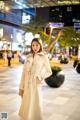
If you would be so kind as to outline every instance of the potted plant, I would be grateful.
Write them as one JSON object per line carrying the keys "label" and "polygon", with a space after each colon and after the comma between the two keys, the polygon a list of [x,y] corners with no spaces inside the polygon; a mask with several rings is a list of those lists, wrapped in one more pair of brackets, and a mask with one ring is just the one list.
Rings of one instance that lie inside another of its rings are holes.
{"label": "potted plant", "polygon": [[80,73],[80,60],[76,59],[75,61],[74,59],[73,66],[75,68],[76,68],[77,73]]}
{"label": "potted plant", "polygon": [[51,87],[55,87],[56,88],[61,86],[64,81],[65,77],[64,73],[61,68],[62,67],[57,66],[53,66],[51,67],[52,71],[52,75],[49,77],[45,79],[45,82]]}
{"label": "potted plant", "polygon": [[79,73],[80,73],[80,59],[77,63],[76,71]]}
{"label": "potted plant", "polygon": [[61,58],[60,63],[62,63],[67,64],[69,61],[67,57],[63,57],[65,58]]}

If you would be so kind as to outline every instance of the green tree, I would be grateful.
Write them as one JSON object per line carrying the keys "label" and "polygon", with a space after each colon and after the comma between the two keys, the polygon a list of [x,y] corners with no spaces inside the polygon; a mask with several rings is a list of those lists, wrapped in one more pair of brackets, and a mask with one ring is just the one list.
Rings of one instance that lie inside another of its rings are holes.
{"label": "green tree", "polygon": [[78,46],[76,45],[80,44],[80,32],[76,31],[73,27],[64,27],[63,34],[60,38],[60,42],[61,46],[65,46],[63,47],[70,46]]}

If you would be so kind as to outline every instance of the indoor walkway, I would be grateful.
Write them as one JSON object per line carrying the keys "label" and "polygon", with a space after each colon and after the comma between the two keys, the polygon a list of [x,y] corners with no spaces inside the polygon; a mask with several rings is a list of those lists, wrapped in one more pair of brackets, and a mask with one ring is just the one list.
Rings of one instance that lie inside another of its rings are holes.
{"label": "indoor walkway", "polygon": [[[63,70],[65,74],[65,81],[63,85],[61,87],[57,88],[50,88],[45,82],[42,87],[43,101],[43,108],[44,120],[80,120],[80,74],[76,73],[75,69],[72,66],[72,64],[67,64],[69,65],[63,65]],[[20,104],[21,99],[18,95],[18,89],[21,76],[23,65],[16,65],[9,68],[6,66],[0,66],[0,112],[7,112],[8,114],[8,120],[20,120],[19,115],[18,117],[18,112]],[[2,118],[1,120],[3,120]]]}

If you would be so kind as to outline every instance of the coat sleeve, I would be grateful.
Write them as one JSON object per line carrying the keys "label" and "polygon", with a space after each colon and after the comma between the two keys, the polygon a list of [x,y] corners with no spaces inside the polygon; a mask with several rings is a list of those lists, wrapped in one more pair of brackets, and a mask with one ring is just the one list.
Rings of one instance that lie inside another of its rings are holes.
{"label": "coat sleeve", "polygon": [[26,63],[25,61],[23,68],[21,79],[19,87],[19,89],[22,89],[23,91],[24,87],[25,77],[25,69]]}
{"label": "coat sleeve", "polygon": [[37,77],[41,80],[45,79],[51,75],[52,73],[51,67],[49,61],[48,56],[46,55],[44,56],[43,65],[43,69],[41,71],[40,76]]}

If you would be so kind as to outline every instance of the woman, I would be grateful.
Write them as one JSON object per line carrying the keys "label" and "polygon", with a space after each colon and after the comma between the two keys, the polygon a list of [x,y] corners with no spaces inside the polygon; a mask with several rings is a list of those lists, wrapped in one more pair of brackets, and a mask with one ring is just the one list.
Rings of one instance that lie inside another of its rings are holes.
{"label": "woman", "polygon": [[42,80],[50,76],[52,73],[48,58],[46,54],[42,52],[42,42],[39,38],[35,38],[32,40],[31,47],[31,53],[27,56],[27,60],[25,62],[23,70],[22,77],[20,84],[19,90],[19,94],[22,98],[22,102],[20,107],[19,114],[22,119],[23,120],[42,120],[42,112],[41,105],[42,107],[41,102],[41,96],[40,92],[41,84]]}

